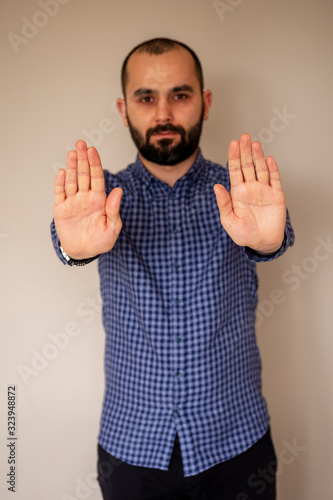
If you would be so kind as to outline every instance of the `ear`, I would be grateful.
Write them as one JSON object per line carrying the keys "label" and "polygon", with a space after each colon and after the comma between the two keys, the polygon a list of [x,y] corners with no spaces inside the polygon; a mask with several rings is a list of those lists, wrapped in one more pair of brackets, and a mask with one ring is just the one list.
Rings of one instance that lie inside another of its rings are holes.
{"label": "ear", "polygon": [[209,111],[211,106],[212,100],[212,92],[209,90],[205,90],[203,93],[203,100],[204,112],[203,119],[206,120],[208,119]]}
{"label": "ear", "polygon": [[123,120],[125,126],[128,127],[127,113],[126,108],[126,103],[124,98],[118,98],[117,101],[117,108]]}

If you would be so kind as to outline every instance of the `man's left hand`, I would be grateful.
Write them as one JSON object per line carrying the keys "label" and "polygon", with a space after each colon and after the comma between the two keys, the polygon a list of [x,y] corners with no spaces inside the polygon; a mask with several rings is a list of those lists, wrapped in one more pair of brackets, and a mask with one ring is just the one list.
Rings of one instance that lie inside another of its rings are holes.
{"label": "man's left hand", "polygon": [[270,155],[265,159],[261,146],[258,142],[251,143],[251,138],[249,134],[243,134],[239,141],[235,140],[230,143],[228,161],[231,186],[230,193],[220,183],[213,186],[220,213],[221,223],[229,235],[237,245],[249,247],[259,253],[264,254],[273,254],[279,249],[283,241],[286,221],[286,205],[285,198],[281,183],[279,171],[275,161]]}

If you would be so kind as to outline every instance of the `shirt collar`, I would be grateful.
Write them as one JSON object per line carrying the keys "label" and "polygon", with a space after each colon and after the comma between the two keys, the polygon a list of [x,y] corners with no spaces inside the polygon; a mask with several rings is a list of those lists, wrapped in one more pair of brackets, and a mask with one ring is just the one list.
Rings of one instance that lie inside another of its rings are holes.
{"label": "shirt collar", "polygon": [[135,162],[133,165],[133,169],[138,177],[140,182],[146,186],[154,195],[170,194],[170,191],[181,190],[197,182],[206,169],[206,163],[200,148],[199,149],[198,154],[194,162],[190,168],[175,184],[172,188],[158,179],[148,171],[141,161],[141,160],[138,154]]}

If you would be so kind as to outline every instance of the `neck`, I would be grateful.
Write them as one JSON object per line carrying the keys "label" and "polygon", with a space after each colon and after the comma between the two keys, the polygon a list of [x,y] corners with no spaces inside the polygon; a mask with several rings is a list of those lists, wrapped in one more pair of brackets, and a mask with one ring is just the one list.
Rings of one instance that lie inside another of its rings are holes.
{"label": "neck", "polygon": [[195,152],[188,158],[182,162],[175,165],[167,166],[169,165],[161,165],[151,162],[143,157],[139,154],[140,159],[142,163],[149,172],[155,177],[159,180],[167,184],[172,188],[178,180],[186,174],[193,164],[198,154],[198,147]]}

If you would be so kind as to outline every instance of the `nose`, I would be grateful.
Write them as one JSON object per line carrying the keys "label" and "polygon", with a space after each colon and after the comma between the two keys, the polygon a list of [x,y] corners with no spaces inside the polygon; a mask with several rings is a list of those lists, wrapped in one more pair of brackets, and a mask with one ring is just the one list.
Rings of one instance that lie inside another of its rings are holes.
{"label": "nose", "polygon": [[157,123],[163,123],[172,121],[173,118],[172,111],[170,103],[168,99],[163,97],[160,97],[157,104],[156,110],[156,114],[155,118]]}

